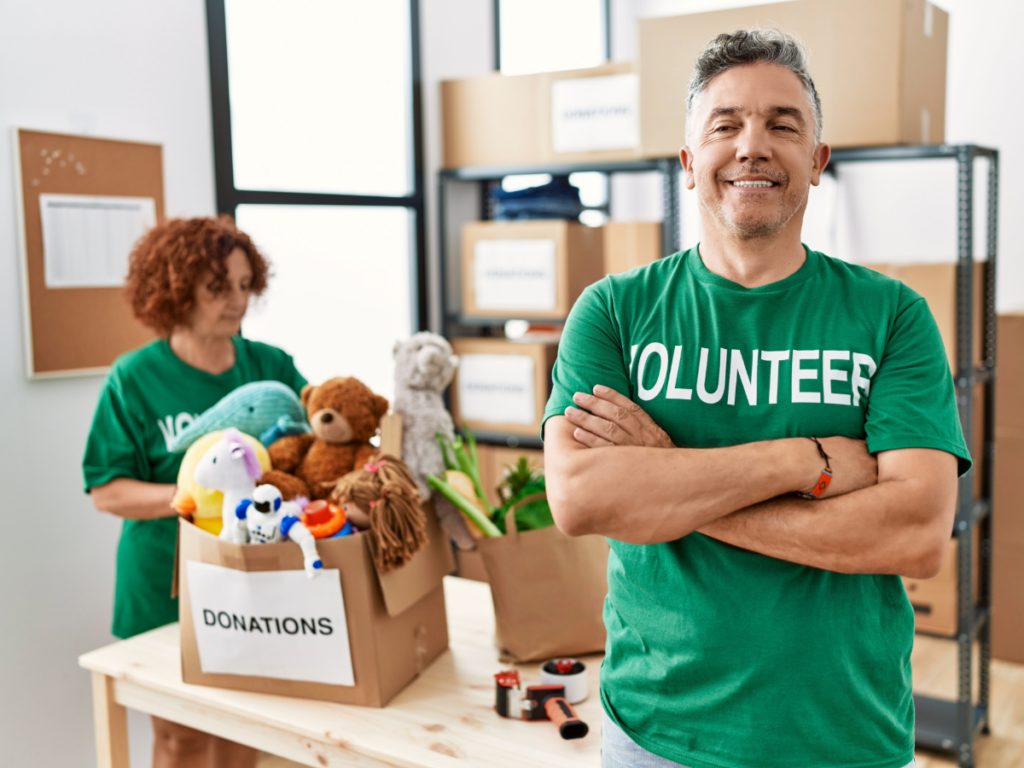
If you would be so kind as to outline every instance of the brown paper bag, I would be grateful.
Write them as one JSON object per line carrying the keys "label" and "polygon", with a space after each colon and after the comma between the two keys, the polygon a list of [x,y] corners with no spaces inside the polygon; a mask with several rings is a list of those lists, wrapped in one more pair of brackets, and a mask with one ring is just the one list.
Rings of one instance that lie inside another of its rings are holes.
{"label": "brown paper bag", "polygon": [[[609,547],[604,537],[593,535],[569,538],[553,526],[542,530],[517,532],[514,507],[506,515],[507,536],[478,540],[478,547],[488,574],[495,611],[497,641],[502,662],[523,662],[604,652],[606,635],[602,615],[604,600],[607,593],[607,562]],[[543,496],[539,494],[522,500],[521,504]]]}

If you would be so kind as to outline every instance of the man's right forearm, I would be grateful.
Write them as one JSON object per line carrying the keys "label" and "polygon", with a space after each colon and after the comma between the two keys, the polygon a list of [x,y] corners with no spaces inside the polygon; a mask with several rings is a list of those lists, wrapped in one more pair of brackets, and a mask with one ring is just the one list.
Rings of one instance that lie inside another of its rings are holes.
{"label": "man's right forearm", "polygon": [[150,483],[122,477],[113,480],[103,485],[94,487],[89,490],[95,509],[127,519],[154,519],[175,516],[177,512],[170,506],[175,492],[175,485]]}
{"label": "man's right forearm", "polygon": [[716,449],[667,449],[636,447],[585,448],[573,439],[573,426],[563,417],[554,417],[546,424],[545,463],[548,496],[557,525],[569,535],[598,534],[628,543],[651,544],[677,540],[705,525],[738,510],[799,489],[814,485],[814,461],[807,461],[809,441],[798,439],[766,441]]}

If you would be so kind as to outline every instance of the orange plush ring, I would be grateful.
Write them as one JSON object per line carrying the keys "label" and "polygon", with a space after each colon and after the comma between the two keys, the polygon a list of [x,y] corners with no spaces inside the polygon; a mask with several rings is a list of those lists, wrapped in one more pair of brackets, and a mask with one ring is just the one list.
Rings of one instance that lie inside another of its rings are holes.
{"label": "orange plush ring", "polygon": [[344,526],[347,521],[345,513],[340,507],[323,500],[316,500],[306,506],[300,517],[301,521],[316,539],[328,538],[339,532]]}

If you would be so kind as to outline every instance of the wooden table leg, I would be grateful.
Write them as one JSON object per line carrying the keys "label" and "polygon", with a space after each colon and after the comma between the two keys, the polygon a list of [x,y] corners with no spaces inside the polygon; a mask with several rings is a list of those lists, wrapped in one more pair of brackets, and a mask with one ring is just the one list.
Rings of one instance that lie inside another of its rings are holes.
{"label": "wooden table leg", "polygon": [[98,672],[93,672],[93,701],[96,736],[97,764],[98,768],[129,768],[129,756],[126,708],[115,701],[113,688],[114,680],[110,677]]}

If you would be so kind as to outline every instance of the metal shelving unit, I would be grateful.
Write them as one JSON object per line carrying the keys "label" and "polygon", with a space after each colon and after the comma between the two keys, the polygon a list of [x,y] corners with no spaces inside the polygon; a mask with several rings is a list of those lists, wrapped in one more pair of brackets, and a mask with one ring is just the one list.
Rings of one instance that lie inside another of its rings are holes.
{"label": "metal shelving unit", "polygon": [[[974,768],[974,737],[989,733],[992,566],[992,509],[996,351],[995,294],[996,290],[999,159],[998,150],[972,145],[928,145],[834,150],[830,166],[839,177],[843,163],[930,159],[947,159],[957,162],[958,271],[957,276],[957,369],[954,374],[959,415],[968,447],[973,445],[974,430],[982,428],[983,446],[980,464],[959,481],[957,510],[953,533],[958,539],[957,585],[958,612],[956,640],[958,648],[958,695],[954,701],[914,695],[916,715],[916,741],[919,746],[955,754],[960,768]],[[982,324],[983,355],[980,366],[974,367],[974,223],[976,178],[975,159],[987,158],[986,231]],[[972,695],[972,648],[975,641],[979,644],[979,695],[976,703]],[[973,424],[974,388],[983,384],[984,416],[982,425]],[[974,537],[978,536],[978,602],[974,603],[972,592]],[[981,471],[980,498],[974,495],[974,474]]]}
{"label": "metal shelving unit", "polygon": [[[441,311],[441,333],[448,338],[501,334],[501,327],[506,319],[535,319],[522,315],[508,317],[468,318],[460,313],[461,279],[459,244],[459,227],[467,220],[492,220],[493,215],[488,202],[488,191],[507,175],[546,174],[565,176],[579,172],[624,173],[658,172],[661,176],[663,218],[662,229],[663,256],[675,253],[680,248],[680,219],[679,162],[677,157],[588,164],[500,167],[472,167],[441,170],[438,175],[438,196],[439,288]],[[481,443],[540,449],[542,445],[541,439],[477,431],[476,436]],[[455,207],[451,199],[461,194],[461,211],[452,214]],[[545,318],[536,321],[547,324],[557,324],[562,321]]]}
{"label": "metal shelving unit", "polygon": [[[968,447],[976,429],[982,428],[984,446],[980,464],[959,481],[957,512],[953,532],[958,539],[958,620],[955,641],[958,647],[958,695],[954,701],[914,695],[916,714],[916,741],[919,746],[956,754],[960,768],[974,768],[974,737],[989,733],[992,510],[996,352],[995,297],[997,254],[998,192],[998,150],[972,145],[913,145],[833,150],[828,170],[839,178],[844,163],[944,159],[957,162],[958,260],[957,283],[957,369],[954,376],[959,414]],[[490,219],[486,190],[505,176],[533,173],[560,175],[588,171],[607,173],[657,171],[663,179],[663,212],[662,239],[665,256],[678,251],[680,243],[680,195],[678,158],[666,158],[601,164],[447,169],[438,174],[438,227],[443,335],[489,336],[502,325],[503,318],[482,320],[463,318],[453,297],[460,296],[461,271],[450,268],[459,263],[458,227],[466,218],[454,222],[449,197],[456,187],[469,187],[470,195],[461,201],[468,218]],[[987,158],[986,234],[983,300],[982,365],[973,366],[975,162],[976,158]],[[541,448],[541,440],[486,433],[477,435],[482,442]],[[978,702],[972,700],[972,646],[976,640],[980,648]],[[973,423],[974,387],[983,384],[984,418],[981,425]],[[978,602],[972,596],[973,537],[979,537]],[[980,498],[974,495],[974,474],[982,472]]]}

